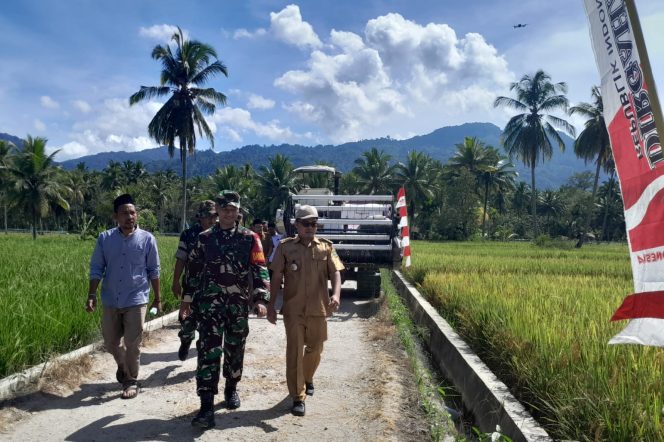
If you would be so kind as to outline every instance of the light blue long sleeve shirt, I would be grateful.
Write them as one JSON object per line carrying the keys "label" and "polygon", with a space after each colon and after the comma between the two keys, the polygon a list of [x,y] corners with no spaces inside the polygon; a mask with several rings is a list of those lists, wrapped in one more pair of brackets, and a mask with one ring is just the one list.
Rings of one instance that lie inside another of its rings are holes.
{"label": "light blue long sleeve shirt", "polygon": [[90,261],[90,280],[102,280],[101,299],[105,307],[125,308],[149,303],[150,281],[159,278],[160,272],[160,263],[156,241],[153,235],[137,227],[135,231],[126,238],[117,226],[100,234]]}

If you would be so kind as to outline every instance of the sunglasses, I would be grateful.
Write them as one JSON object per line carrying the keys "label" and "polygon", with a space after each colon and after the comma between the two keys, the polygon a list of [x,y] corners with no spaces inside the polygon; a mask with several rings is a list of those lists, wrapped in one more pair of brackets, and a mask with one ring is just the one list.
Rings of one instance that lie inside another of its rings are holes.
{"label": "sunglasses", "polygon": [[318,225],[317,221],[299,221],[300,224],[304,227],[318,227]]}

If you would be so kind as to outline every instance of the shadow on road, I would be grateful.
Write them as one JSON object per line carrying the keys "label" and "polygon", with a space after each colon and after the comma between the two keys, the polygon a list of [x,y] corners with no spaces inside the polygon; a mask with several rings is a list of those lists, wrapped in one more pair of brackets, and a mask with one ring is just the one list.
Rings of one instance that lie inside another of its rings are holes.
{"label": "shadow on road", "polygon": [[[124,414],[118,414],[101,418],[67,436],[66,441],[80,442],[94,440],[153,441],[192,441],[201,435],[201,430],[191,426],[190,421],[195,413],[190,414],[170,419],[148,419],[124,423],[114,423],[124,418]],[[240,427],[244,428],[255,427],[262,430],[266,433],[276,433],[277,429],[268,422],[289,412],[290,399],[286,396],[282,401],[267,409],[260,410],[230,411],[220,408],[220,404],[216,405],[215,419],[217,427],[207,431],[211,432]]]}

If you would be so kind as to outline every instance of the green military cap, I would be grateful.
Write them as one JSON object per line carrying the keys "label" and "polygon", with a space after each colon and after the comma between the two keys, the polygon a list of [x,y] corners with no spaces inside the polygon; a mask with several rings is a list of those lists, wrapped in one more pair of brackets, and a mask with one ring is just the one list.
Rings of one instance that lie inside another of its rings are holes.
{"label": "green military cap", "polygon": [[240,208],[240,196],[237,192],[230,190],[223,190],[215,197],[215,201],[221,208],[228,206],[228,205]]}

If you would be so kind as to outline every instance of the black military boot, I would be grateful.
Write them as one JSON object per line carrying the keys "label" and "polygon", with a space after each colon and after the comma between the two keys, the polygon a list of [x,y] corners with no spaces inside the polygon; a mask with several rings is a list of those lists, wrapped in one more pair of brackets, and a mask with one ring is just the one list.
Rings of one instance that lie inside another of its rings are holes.
{"label": "black military boot", "polygon": [[190,340],[182,340],[178,352],[178,356],[179,360],[184,361],[187,359],[188,354],[192,341]]}
{"label": "black military boot", "polygon": [[226,381],[224,392],[225,404],[227,409],[236,409],[240,407],[241,403],[240,398],[237,392],[237,381],[228,379]]}
{"label": "black military boot", "polygon": [[199,411],[196,415],[191,422],[192,426],[198,427],[204,429],[215,427],[214,410],[213,408],[214,404],[214,394],[209,391],[203,391],[200,395],[201,407]]}

